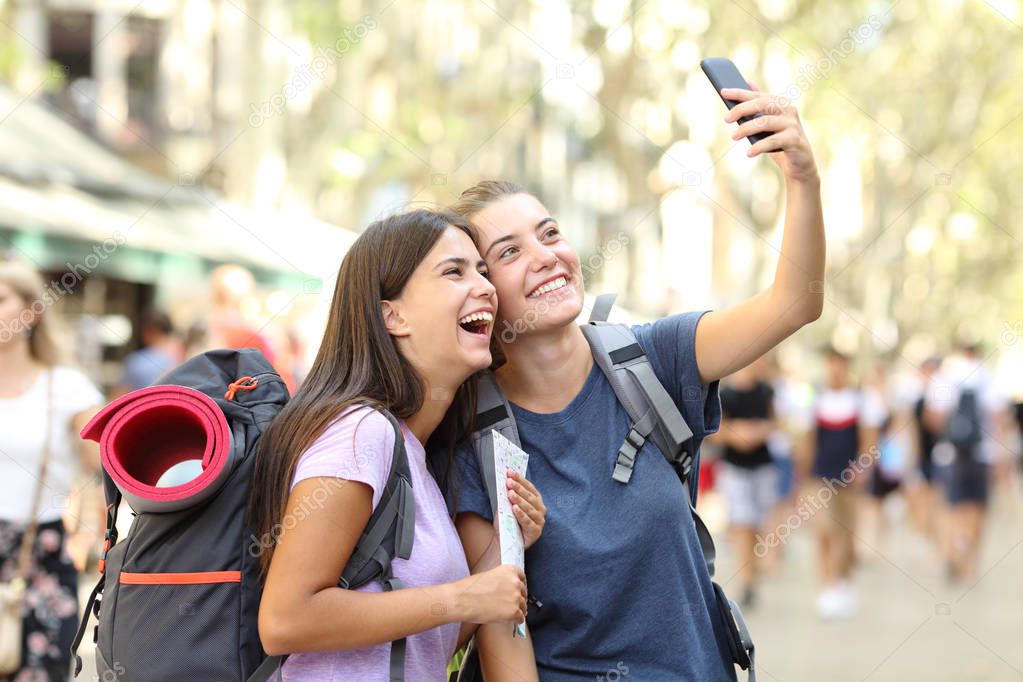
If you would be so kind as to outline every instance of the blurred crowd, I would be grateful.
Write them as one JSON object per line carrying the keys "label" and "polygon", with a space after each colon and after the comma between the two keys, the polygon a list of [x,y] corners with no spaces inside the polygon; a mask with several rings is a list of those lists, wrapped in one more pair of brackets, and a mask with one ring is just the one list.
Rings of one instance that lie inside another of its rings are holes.
{"label": "blurred crowd", "polygon": [[815,374],[806,374],[806,364],[785,372],[771,355],[723,380],[720,390],[723,417],[720,429],[705,445],[701,457],[701,491],[704,499],[719,499],[724,505],[741,588],[742,605],[755,608],[758,584],[784,559],[787,539],[804,524],[815,534],[819,576],[816,606],[820,618],[850,618],[857,610],[855,579],[857,539],[877,547],[895,523],[906,523],[942,563],[949,584],[968,584],[976,579],[986,517],[994,496],[1017,494],[1023,425],[1023,395],[1010,395],[997,380],[978,344],[962,343],[943,356],[930,356],[918,364],[899,359],[867,362],[857,376],[854,359],[831,347],[820,352]]}

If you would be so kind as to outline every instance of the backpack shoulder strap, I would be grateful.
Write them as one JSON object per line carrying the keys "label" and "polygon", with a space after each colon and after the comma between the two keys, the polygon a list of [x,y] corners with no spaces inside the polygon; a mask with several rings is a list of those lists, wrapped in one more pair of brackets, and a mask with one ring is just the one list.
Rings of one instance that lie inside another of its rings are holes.
{"label": "backpack shoulder strap", "polygon": [[613,294],[599,296],[589,323],[580,327],[589,344],[596,364],[600,367],[632,422],[629,433],[619,450],[613,474],[614,480],[627,484],[631,478],[636,456],[648,437],[652,439],[680,477],[709,573],[713,578],[715,570],[716,550],[710,533],[695,510],[695,497],[692,485],[695,453],[690,451],[693,433],[678,408],[652,370],[649,359],[629,326],[605,322],[614,298]]}
{"label": "backpack shoulder strap", "polygon": [[385,410],[377,409],[390,422],[395,435],[390,472],[382,495],[350,557],[338,585],[347,589],[358,587],[389,572],[391,560],[396,557],[408,560],[412,550],[415,520],[410,469],[401,428],[395,417]]}
{"label": "backpack shoulder strap", "polygon": [[[401,427],[397,420],[389,411],[376,408],[390,422],[395,434],[391,469],[382,496],[339,579],[339,586],[348,589],[358,587],[372,580],[378,580],[386,591],[401,589],[405,585],[392,573],[393,558],[409,559],[413,547],[415,520],[415,509],[410,470]],[[390,681],[397,682],[404,680],[406,640],[402,638],[392,642],[389,661]]]}
{"label": "backpack shoulder strap", "polygon": [[598,297],[589,322],[582,329],[596,363],[605,375],[632,422],[629,434],[620,449],[613,476],[618,482],[627,483],[631,477],[635,457],[645,441],[650,437],[684,480],[688,479],[692,467],[693,453],[688,452],[686,445],[693,433],[678,408],[654,373],[648,358],[629,326],[606,322],[607,313],[614,299],[614,294]]}
{"label": "backpack shoulder strap", "polygon": [[492,432],[496,430],[517,446],[521,447],[521,442],[512,410],[493,373],[488,370],[480,373],[477,378],[477,396],[474,429],[471,440],[479,468],[485,482],[492,513],[496,513],[497,505],[497,491],[493,437]]}

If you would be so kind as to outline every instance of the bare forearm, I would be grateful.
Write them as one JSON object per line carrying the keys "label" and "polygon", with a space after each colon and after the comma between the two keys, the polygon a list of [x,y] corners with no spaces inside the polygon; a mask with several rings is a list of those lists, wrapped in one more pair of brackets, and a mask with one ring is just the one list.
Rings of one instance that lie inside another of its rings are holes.
{"label": "bare forearm", "polygon": [[514,636],[512,623],[494,623],[480,627],[477,636],[477,643],[480,653],[481,666],[487,682],[528,682],[538,679],[534,651],[529,633],[525,639]]}
{"label": "bare forearm", "polygon": [[[495,532],[483,553],[480,557],[476,558],[466,556],[467,560],[470,564],[470,573],[475,574],[483,572],[500,565],[500,556],[499,545]],[[475,623],[467,623],[462,623],[459,634],[458,643],[459,649],[476,633],[480,626]]]}
{"label": "bare forearm", "polygon": [[823,292],[825,269],[825,252],[826,246],[819,178],[805,182],[787,181],[786,186],[786,216],[780,255],[772,288],[773,296],[788,312],[787,317],[801,324],[819,317],[823,307]]}
{"label": "bare forearm", "polygon": [[285,611],[260,613],[260,632],[264,647],[270,654],[346,650],[362,648],[401,639],[449,623],[462,621],[462,614],[452,585],[447,584],[374,593],[353,591],[336,587],[322,590]]}

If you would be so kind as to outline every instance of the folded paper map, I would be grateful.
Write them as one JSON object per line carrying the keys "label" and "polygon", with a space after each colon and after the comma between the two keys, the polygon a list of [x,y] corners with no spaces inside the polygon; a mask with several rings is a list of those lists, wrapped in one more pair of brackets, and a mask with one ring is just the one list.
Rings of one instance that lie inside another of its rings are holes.
{"label": "folded paper map", "polygon": [[[515,565],[524,571],[524,545],[521,529],[512,509],[512,504],[508,498],[506,482],[508,469],[514,471],[525,477],[528,460],[528,454],[494,429],[493,434],[498,505],[496,517],[501,558],[501,563]],[[525,623],[516,624],[515,635],[525,637]]]}

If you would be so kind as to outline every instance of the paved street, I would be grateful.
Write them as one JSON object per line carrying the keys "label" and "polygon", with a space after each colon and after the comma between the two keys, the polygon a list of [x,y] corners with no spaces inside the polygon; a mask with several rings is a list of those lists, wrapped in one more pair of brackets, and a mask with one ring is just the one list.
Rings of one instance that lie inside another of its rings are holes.
{"label": "paved street", "polygon": [[[973,586],[953,587],[946,586],[942,567],[933,550],[910,532],[903,521],[894,524],[887,538],[874,548],[858,542],[861,565],[856,580],[859,599],[859,613],[850,620],[823,622],[814,613],[817,584],[812,526],[806,525],[795,532],[787,545],[788,554],[778,572],[764,581],[756,608],[747,617],[756,642],[760,680],[790,682],[807,680],[850,681],[992,681],[1023,680],[1023,648],[1020,644],[1023,622],[1023,509],[1019,496],[1003,495],[994,508],[984,541],[979,580]],[[723,541],[718,576],[725,583],[734,573],[735,565]]]}

